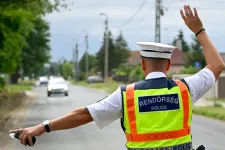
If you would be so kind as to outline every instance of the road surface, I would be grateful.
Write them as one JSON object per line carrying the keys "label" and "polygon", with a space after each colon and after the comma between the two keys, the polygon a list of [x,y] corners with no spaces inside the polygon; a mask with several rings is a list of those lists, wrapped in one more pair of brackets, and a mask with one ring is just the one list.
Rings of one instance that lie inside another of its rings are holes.
{"label": "road surface", "polygon": [[[125,145],[125,137],[121,128],[119,121],[115,121],[115,122],[101,130],[93,123],[74,129],[65,131],[61,131],[53,132],[49,134],[45,134],[41,137],[37,137],[37,141],[35,145],[31,150],[107,150],[126,150]],[[27,118],[24,124],[25,127],[32,126],[40,123],[45,120],[49,119],[53,119],[61,116],[71,111],[75,108],[81,107],[95,102],[107,95],[108,94],[104,92],[73,85],[69,85],[69,97],[59,96],[55,96],[48,98],[46,95],[46,87],[39,87],[35,88],[35,90],[39,96],[34,104],[30,107]],[[207,147],[207,150],[223,150],[225,147],[225,123],[223,122],[210,119],[203,117],[198,116],[194,116],[193,119],[192,134],[193,132],[193,142],[194,146],[198,145],[203,144]],[[13,150],[22,150],[31,149],[29,146],[25,147],[18,142],[20,141],[14,140]]]}

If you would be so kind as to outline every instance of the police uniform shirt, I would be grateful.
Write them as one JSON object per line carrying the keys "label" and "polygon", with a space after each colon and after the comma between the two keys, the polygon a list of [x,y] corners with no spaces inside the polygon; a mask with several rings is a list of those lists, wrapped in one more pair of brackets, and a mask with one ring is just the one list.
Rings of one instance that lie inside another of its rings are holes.
{"label": "police uniform shirt", "polygon": [[[122,98],[121,91],[120,87],[110,95],[104,99],[96,103],[92,104],[88,106],[87,107],[94,121],[100,129],[106,126],[116,120],[121,118],[122,116]],[[184,79],[187,84],[189,88],[193,104],[211,89],[215,83],[215,77],[212,71],[206,68],[205,68],[200,71],[194,75],[184,78]],[[167,76],[164,73],[160,72],[151,72],[153,73],[149,73],[146,77],[146,79],[153,79]]]}

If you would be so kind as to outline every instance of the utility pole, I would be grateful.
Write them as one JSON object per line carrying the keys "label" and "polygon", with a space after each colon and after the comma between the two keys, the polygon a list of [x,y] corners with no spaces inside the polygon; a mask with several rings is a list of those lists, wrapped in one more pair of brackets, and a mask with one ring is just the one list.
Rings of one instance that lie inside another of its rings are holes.
{"label": "utility pole", "polygon": [[178,38],[179,39],[177,39],[175,44],[178,49],[182,50],[183,49],[182,46],[182,40]]}
{"label": "utility pole", "polygon": [[160,20],[162,14],[163,16],[163,9],[161,8],[161,4],[162,0],[156,0],[156,18],[155,22],[156,20],[155,25],[155,42],[156,42],[160,43],[161,41],[161,30],[160,27],[161,29]]}
{"label": "utility pole", "polygon": [[78,43],[76,43],[75,56],[76,56],[75,59],[75,70],[76,74],[75,72],[76,78],[77,80],[78,78]]}
{"label": "utility pole", "polygon": [[75,64],[76,60],[76,52],[74,47],[73,50],[73,79],[76,80],[76,73],[75,75],[76,71],[76,62]]}
{"label": "utility pole", "polygon": [[105,43],[106,41],[105,46],[105,83],[107,81],[108,77],[108,18],[105,22],[106,26],[106,30],[105,33],[106,31],[105,39]]}
{"label": "utility pole", "polygon": [[102,13],[99,15],[104,15],[106,17],[105,24],[105,57],[104,72],[104,77],[105,83],[107,81],[108,77],[108,16],[106,14]]}
{"label": "utility pole", "polygon": [[88,78],[89,74],[89,63],[88,58],[89,60],[88,56],[89,58],[88,51],[88,34],[86,33],[85,37],[86,49],[85,51],[86,55],[86,80]]}

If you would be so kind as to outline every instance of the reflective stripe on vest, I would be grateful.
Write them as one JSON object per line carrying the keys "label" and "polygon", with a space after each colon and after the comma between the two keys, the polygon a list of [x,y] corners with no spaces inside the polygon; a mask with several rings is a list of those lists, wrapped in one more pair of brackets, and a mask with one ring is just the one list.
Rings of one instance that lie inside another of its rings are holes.
{"label": "reflective stripe on vest", "polygon": [[134,88],[135,84],[131,84],[127,86],[126,91],[126,102],[128,122],[130,127],[130,134],[128,134],[126,133],[127,142],[149,142],[154,141],[167,140],[179,138],[184,137],[190,135],[190,128],[188,124],[189,118],[190,111],[189,113],[189,95],[188,90],[186,86],[183,82],[179,81],[175,81],[179,87],[182,99],[183,111],[183,128],[179,130],[169,131],[162,132],[158,132],[139,134],[137,131],[137,126],[135,110],[135,109]]}
{"label": "reflective stripe on vest", "polygon": [[178,145],[166,147],[160,148],[128,148],[128,150],[193,150],[192,145],[192,143],[190,142],[187,143]]}

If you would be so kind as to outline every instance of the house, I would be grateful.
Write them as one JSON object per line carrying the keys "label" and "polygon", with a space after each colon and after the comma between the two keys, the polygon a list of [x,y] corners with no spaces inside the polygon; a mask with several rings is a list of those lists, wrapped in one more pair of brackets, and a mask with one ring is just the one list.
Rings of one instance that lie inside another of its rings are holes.
{"label": "house", "polygon": [[[185,62],[185,56],[184,52],[178,49],[175,49],[172,55],[171,62],[171,67],[168,73],[179,73],[183,68],[184,70]],[[138,64],[140,64],[140,51],[131,51],[131,55],[128,59],[128,64],[135,66]]]}
{"label": "house", "polygon": [[[225,63],[225,52],[221,52],[220,55],[222,58]],[[224,71],[225,73],[225,70]]]}
{"label": "house", "polygon": [[[224,69],[224,73],[221,74],[216,83],[203,97],[205,99],[214,98],[225,99],[225,94],[224,90],[225,86],[225,71]],[[184,78],[188,76],[190,76],[190,74],[175,74],[177,75],[173,75],[173,78],[174,80]],[[225,52],[221,52],[220,55],[222,58],[225,63]]]}

